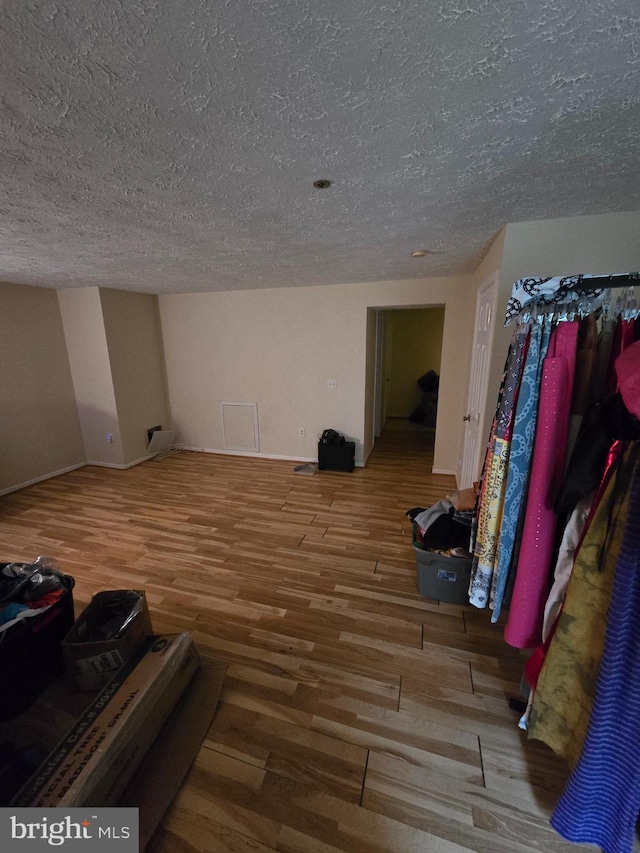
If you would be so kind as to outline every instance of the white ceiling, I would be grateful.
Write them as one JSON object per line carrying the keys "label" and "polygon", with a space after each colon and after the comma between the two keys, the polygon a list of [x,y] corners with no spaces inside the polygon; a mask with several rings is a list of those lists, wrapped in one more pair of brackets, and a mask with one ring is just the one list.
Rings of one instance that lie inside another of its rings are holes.
{"label": "white ceiling", "polygon": [[[640,186],[640,5],[637,0],[182,0],[4,0],[1,21],[0,280],[50,287],[96,285],[159,293],[372,281],[466,272],[474,270],[498,230],[505,222],[637,209]],[[416,247],[439,253],[418,261],[409,256]],[[333,181],[329,190],[313,189],[317,177]]]}

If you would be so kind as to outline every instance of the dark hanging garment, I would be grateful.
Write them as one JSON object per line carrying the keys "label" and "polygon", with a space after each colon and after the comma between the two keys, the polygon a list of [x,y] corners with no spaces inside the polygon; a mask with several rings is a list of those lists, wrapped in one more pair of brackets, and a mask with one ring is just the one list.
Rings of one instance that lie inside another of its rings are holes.
{"label": "dark hanging garment", "polygon": [[640,487],[640,470],[636,467],[632,485],[626,526],[616,566],[602,661],[593,710],[583,752],[551,819],[552,826],[563,836],[572,842],[597,844],[606,853],[631,853],[640,809],[640,645]]}
{"label": "dark hanging garment", "polygon": [[640,423],[627,409],[620,394],[614,394],[593,408],[590,425],[583,430],[575,445],[564,482],[556,503],[556,510],[560,513],[570,514],[579,500],[594,491],[599,484],[611,446],[616,440],[631,441],[640,439]]}

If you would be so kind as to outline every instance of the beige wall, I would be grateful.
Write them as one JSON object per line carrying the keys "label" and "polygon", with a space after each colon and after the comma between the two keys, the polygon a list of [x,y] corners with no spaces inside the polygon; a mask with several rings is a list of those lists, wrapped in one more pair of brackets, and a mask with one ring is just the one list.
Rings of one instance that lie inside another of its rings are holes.
{"label": "beige wall", "polygon": [[[170,405],[181,444],[213,450],[223,449],[220,401],[257,402],[262,455],[313,459],[317,456],[317,433],[330,426],[357,441],[357,462],[363,462],[365,433],[372,429],[372,403],[365,420],[365,398],[372,380],[372,334],[367,335],[367,308],[445,306],[439,419],[445,428],[437,430],[434,467],[438,470],[455,471],[464,403],[458,387],[468,368],[470,318],[468,308],[470,281],[466,276],[425,280],[166,296],[159,297],[167,371]],[[336,379],[336,390],[327,389],[327,379]],[[305,428],[305,438],[298,437],[298,429]]]}
{"label": "beige wall", "polygon": [[528,275],[541,276],[555,276],[582,273],[605,274],[613,272],[637,271],[640,257],[640,211],[558,219],[508,224],[507,228],[502,268],[504,280],[514,280]]}
{"label": "beige wall", "polygon": [[147,429],[159,424],[168,429],[170,423],[167,399],[160,323],[156,296],[102,288],[90,287],[60,290],[58,293],[87,458],[91,463],[124,467],[147,458]]}
{"label": "beige wall", "polygon": [[[124,456],[103,317],[99,288],[89,287],[58,290],[58,296],[63,322],[73,382],[87,460],[91,463],[114,465],[124,465]],[[107,441],[106,435],[112,435],[112,442]]]}
{"label": "beige wall", "polygon": [[146,457],[148,443],[147,430],[157,424],[166,429],[170,427],[162,340],[157,296],[152,295],[100,288],[100,299],[121,440],[124,464],[130,464]]}
{"label": "beige wall", "polygon": [[[105,464],[128,464],[143,455],[147,427],[168,420],[162,363],[162,340],[167,353],[167,385],[180,442],[217,451],[223,449],[220,401],[258,403],[261,451],[265,455],[315,459],[317,432],[332,426],[358,442],[357,461],[362,462],[372,447],[376,310],[444,305],[441,378],[434,470],[458,472],[475,308],[475,291],[497,272],[500,288],[485,428],[492,416],[510,334],[501,324],[512,283],[523,276],[622,272],[640,269],[640,212],[511,224],[501,231],[474,276],[319,287],[163,296],[159,298],[163,340],[159,332],[155,297],[94,288],[55,291],[0,283],[3,329],[0,341],[0,380],[3,408],[0,424],[0,492],[83,463],[87,459]],[[338,382],[335,391],[326,387],[330,377]],[[115,438],[110,445],[104,439],[108,432]]]}
{"label": "beige wall", "polygon": [[0,315],[3,319],[0,337],[0,493],[84,463],[85,456],[57,297],[54,290],[0,283]]}
{"label": "beige wall", "polygon": [[393,340],[391,362],[391,386],[389,416],[407,418],[422,401],[423,396],[417,384],[417,380],[428,371],[433,370],[439,375],[441,370],[441,354],[444,323],[444,308],[401,310],[387,312],[388,319],[391,324]]}

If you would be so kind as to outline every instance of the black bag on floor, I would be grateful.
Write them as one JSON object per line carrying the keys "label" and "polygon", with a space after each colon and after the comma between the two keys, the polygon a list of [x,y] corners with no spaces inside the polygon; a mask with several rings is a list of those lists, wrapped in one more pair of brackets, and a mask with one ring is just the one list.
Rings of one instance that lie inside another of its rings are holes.
{"label": "black bag on floor", "polygon": [[[29,707],[48,683],[61,671],[63,666],[61,644],[74,622],[73,588],[75,583],[74,579],[51,567],[51,561],[39,559],[32,564],[0,563],[0,609],[34,593],[27,588],[29,581],[34,588],[37,572],[44,584],[54,576],[61,593],[57,600],[40,613],[17,621],[7,620],[5,629],[0,624],[0,683],[2,687],[0,694],[0,719],[8,719],[17,715]],[[21,567],[25,570],[25,578],[15,574]],[[10,568],[14,570],[9,577],[3,573]]]}

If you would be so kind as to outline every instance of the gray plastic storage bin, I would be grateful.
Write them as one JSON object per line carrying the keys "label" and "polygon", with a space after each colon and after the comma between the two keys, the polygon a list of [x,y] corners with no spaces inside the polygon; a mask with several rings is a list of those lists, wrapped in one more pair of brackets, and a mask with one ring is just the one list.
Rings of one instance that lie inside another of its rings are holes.
{"label": "gray plastic storage bin", "polygon": [[468,591],[470,579],[471,565],[471,559],[456,557],[449,557],[418,548],[414,545],[416,560],[418,592],[424,597],[450,603],[464,605],[469,605]]}

